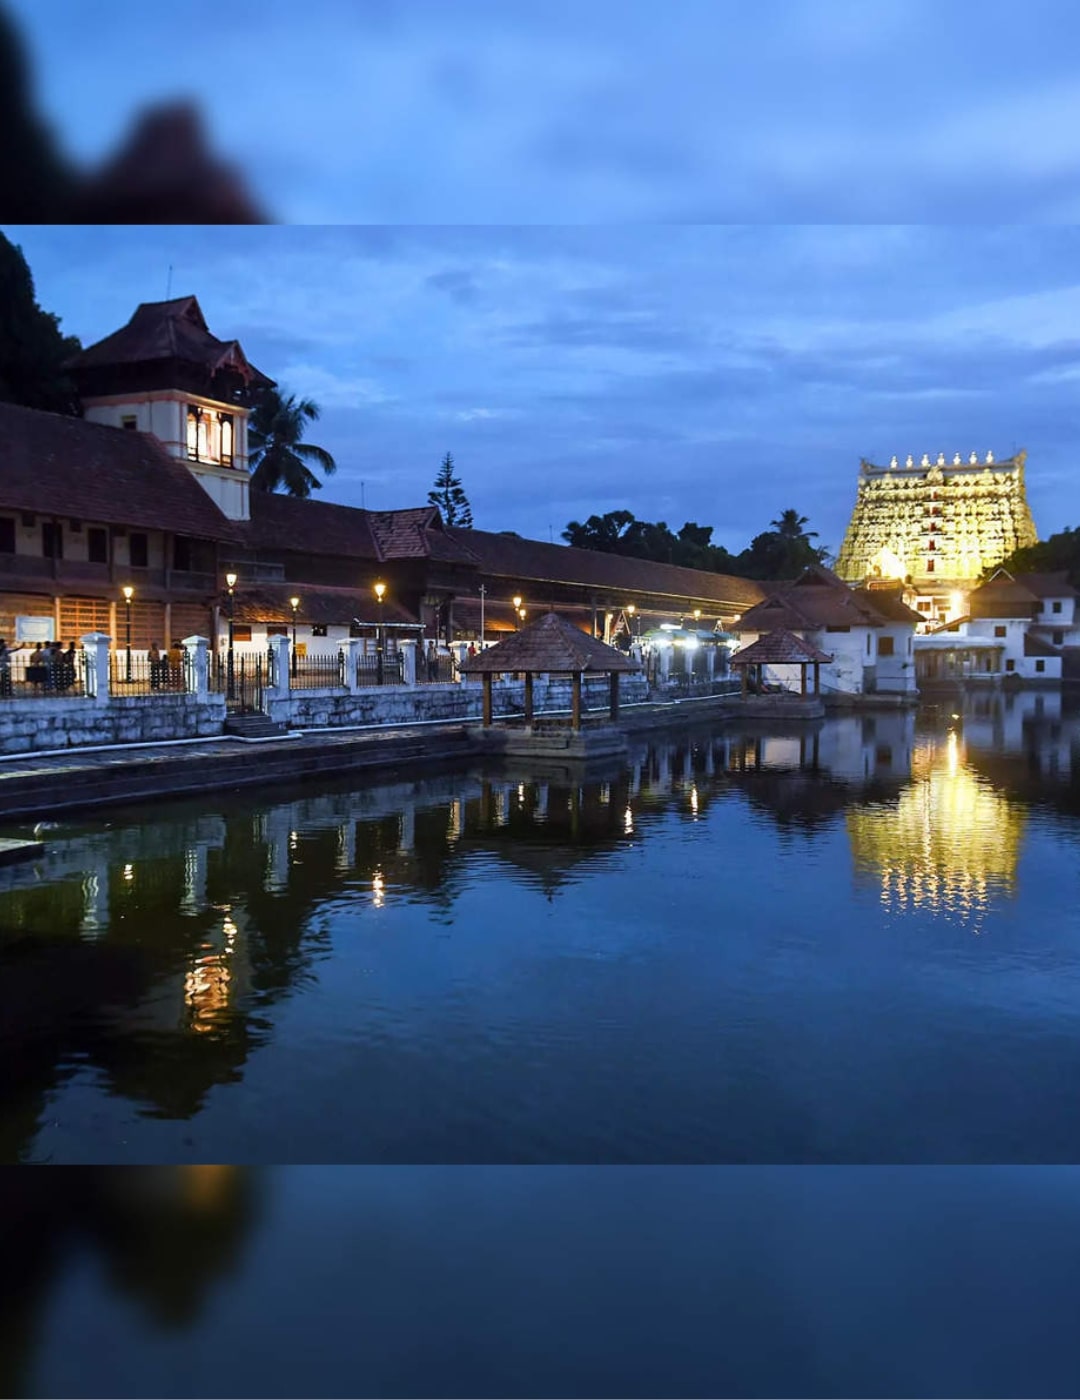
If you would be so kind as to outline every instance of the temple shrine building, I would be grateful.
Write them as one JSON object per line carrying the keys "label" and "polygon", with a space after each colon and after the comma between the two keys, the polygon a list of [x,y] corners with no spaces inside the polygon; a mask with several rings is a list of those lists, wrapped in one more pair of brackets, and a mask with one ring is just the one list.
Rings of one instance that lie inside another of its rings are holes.
{"label": "temple shrine building", "polygon": [[999,564],[1017,548],[1037,543],[1037,534],[1026,496],[1024,477],[1026,453],[999,460],[989,451],[981,461],[974,451],[965,459],[957,452],[949,463],[941,452],[933,463],[925,453],[917,463],[910,454],[902,464],[895,456],[886,467],[862,459],[856,502],[836,564],[837,575],[852,584],[903,586],[904,602],[921,614],[927,629],[966,615],[968,595],[987,570]]}

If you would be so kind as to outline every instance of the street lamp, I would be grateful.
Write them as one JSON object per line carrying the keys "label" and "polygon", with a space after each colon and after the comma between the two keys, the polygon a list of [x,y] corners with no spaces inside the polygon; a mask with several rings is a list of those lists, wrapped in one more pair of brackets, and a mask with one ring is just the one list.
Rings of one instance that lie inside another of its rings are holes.
{"label": "street lamp", "polygon": [[126,624],[126,683],[131,683],[132,678],[131,632],[132,624],[132,617],[131,608],[134,590],[132,586],[127,585],[122,588],[122,592],[125,602]]}
{"label": "street lamp", "polygon": [[626,611],[630,620],[629,629],[632,639],[635,635],[634,627],[635,627],[634,620],[637,606],[631,603],[627,606]]}
{"label": "street lamp", "polygon": [[238,580],[238,575],[234,572],[228,572],[225,576],[228,593],[228,636],[227,659],[227,698],[232,701],[235,697],[234,672],[234,590]]}
{"label": "street lamp", "polygon": [[523,624],[526,616],[527,610],[523,607],[518,609],[518,616]]}
{"label": "street lamp", "polygon": [[522,595],[515,595],[512,600],[515,613],[520,618],[521,614],[522,600]]}
{"label": "street lamp", "polygon": [[695,622],[699,622],[701,617],[701,609],[696,607],[693,611]]}
{"label": "street lamp", "polygon": [[376,652],[377,660],[377,683],[381,686],[384,680],[384,620],[383,603],[386,586],[384,582],[375,582],[374,589],[378,604],[378,619]]}
{"label": "street lamp", "polygon": [[294,678],[297,676],[297,650],[296,625],[297,612],[300,601],[298,597],[294,596],[289,599],[290,606],[292,611],[292,642],[291,665],[291,673]]}

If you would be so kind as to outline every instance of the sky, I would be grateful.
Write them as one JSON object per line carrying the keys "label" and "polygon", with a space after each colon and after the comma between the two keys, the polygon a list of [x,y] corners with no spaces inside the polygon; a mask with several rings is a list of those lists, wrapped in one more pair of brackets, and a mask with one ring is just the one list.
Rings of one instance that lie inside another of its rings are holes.
{"label": "sky", "polygon": [[741,0],[588,0],[303,0],[261,0],[257,6],[181,0],[160,5],[111,0],[5,0],[29,48],[41,108],[70,154],[99,159],[122,138],[135,108],[166,97],[191,97],[202,106],[219,149],[240,163],[273,216],[290,223],[504,223],[626,221],[731,222],[886,221],[982,224],[985,220],[1070,221],[1080,216],[1080,10],[1069,0],[795,0],[753,5]]}
{"label": "sky", "polygon": [[29,258],[40,303],[87,345],[125,324],[138,302],[195,293],[216,336],[239,339],[250,360],[287,390],[316,400],[323,413],[308,437],[331,451],[339,464],[321,498],[383,510],[424,504],[443,454],[451,450],[479,527],[557,541],[568,521],[619,508],[678,529],[687,519],[715,527],[714,541],[739,550],[785,508],[796,508],[835,553],[854,503],[860,460],[991,451],[999,459],[1025,447],[1029,499],[1041,537],[1080,522],[1080,230],[1064,226],[627,226],[493,227],[4,228]]}

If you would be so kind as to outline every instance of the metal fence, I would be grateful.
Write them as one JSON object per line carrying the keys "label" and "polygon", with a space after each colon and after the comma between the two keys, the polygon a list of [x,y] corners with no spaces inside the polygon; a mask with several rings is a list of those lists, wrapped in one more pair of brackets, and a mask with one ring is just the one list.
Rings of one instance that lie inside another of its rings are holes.
{"label": "metal fence", "polygon": [[345,653],[339,650],[336,654],[327,654],[299,657],[294,654],[291,661],[289,682],[291,690],[342,687],[346,685],[345,674]]}
{"label": "metal fence", "polygon": [[359,656],[357,660],[356,682],[358,686],[397,685],[404,683],[403,656],[399,653],[392,654]]}
{"label": "metal fence", "polygon": [[62,651],[42,652],[18,651],[6,653],[0,660],[0,699],[56,698],[60,696],[82,696],[86,694],[84,653],[80,650],[67,649]]}
{"label": "metal fence", "polygon": [[457,668],[453,657],[446,655],[439,655],[432,657],[420,654],[417,658],[417,684],[455,683],[458,679]]}
{"label": "metal fence", "polygon": [[273,654],[253,654],[246,653],[234,654],[231,669],[228,654],[219,654],[212,659],[208,676],[209,690],[225,696],[227,711],[234,713],[246,713],[263,710],[264,688],[267,684],[273,685]]}
{"label": "metal fence", "polygon": [[186,657],[178,662],[165,656],[155,659],[145,655],[131,655],[123,650],[110,652],[109,689],[111,695],[149,695],[184,692],[188,687]]}

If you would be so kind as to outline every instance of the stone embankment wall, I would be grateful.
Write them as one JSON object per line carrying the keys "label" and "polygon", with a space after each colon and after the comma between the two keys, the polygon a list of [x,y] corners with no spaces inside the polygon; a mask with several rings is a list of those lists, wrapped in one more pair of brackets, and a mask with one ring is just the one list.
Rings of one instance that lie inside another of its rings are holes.
{"label": "stone embankment wall", "polygon": [[[295,691],[282,698],[267,700],[265,707],[272,720],[289,728],[306,729],[345,727],[353,725],[406,725],[421,722],[479,721],[482,708],[482,686],[478,681],[461,684],[380,687],[349,693],[338,689]],[[571,709],[571,682],[569,677],[537,677],[534,683],[534,712]],[[496,682],[493,686],[493,709],[495,718],[522,715],[524,708],[524,682]],[[583,709],[606,711],[609,699],[609,684],[607,676],[586,677],[583,687]],[[643,675],[620,676],[620,704],[644,702],[649,691]]]}
{"label": "stone embankment wall", "polygon": [[115,697],[104,703],[81,697],[0,700],[0,754],[12,754],[97,745],[141,743],[221,735],[225,717],[225,701],[215,694],[203,700],[189,694]]}

